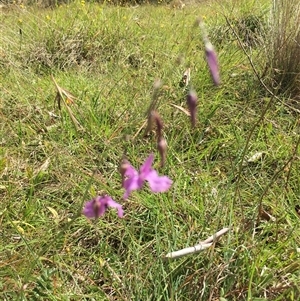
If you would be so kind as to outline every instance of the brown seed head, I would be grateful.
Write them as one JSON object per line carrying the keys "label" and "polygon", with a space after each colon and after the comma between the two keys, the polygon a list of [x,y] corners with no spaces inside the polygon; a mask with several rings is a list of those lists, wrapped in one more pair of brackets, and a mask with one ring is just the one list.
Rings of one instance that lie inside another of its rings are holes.
{"label": "brown seed head", "polygon": [[160,165],[162,168],[164,165],[166,160],[167,148],[167,143],[165,139],[166,138],[160,137],[160,139],[158,139],[158,143],[157,146],[160,156],[161,160]]}

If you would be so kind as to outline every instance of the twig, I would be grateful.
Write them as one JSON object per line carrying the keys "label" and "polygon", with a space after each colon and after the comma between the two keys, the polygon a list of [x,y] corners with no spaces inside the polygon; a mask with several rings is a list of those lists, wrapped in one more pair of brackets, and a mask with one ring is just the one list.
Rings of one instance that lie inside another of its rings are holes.
{"label": "twig", "polygon": [[186,255],[193,254],[200,252],[212,246],[215,241],[230,230],[230,228],[223,228],[223,229],[217,232],[213,235],[209,237],[205,240],[194,246],[185,248],[180,250],[168,253],[165,257],[168,258],[172,258],[172,259],[181,257]]}
{"label": "twig", "polygon": [[180,250],[169,253],[164,257],[168,258],[178,258],[186,255],[193,254],[197,253],[206,249],[212,246],[212,243],[207,243],[209,244],[199,244],[192,247],[185,248]]}
{"label": "twig", "polygon": [[215,241],[230,230],[230,228],[224,228],[222,229],[216,233],[205,240],[200,242],[201,243],[210,243]]}

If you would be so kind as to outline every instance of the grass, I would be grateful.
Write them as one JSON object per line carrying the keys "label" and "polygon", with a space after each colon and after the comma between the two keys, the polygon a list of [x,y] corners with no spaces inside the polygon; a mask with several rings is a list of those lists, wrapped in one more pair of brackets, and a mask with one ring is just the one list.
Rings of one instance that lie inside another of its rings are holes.
{"label": "grass", "polygon": [[282,0],[278,1],[274,1],[270,21],[270,31],[271,35],[269,48],[270,52],[269,59],[267,60],[268,64],[269,78],[272,82],[272,86],[280,93],[285,93],[291,96],[291,98],[299,99],[300,65],[300,57],[299,53],[300,45],[300,6],[297,1],[293,2],[289,1]]}
{"label": "grass", "polygon": [[[117,7],[77,2],[51,9],[12,5],[1,14],[0,95],[0,295],[3,300],[300,300],[299,215],[300,176],[299,151],[299,115],[274,98],[260,87],[246,55],[233,35],[228,35],[221,5],[208,1],[200,6],[188,5],[182,9],[175,9],[170,6]],[[159,112],[165,124],[164,134],[168,144],[167,165],[158,172],[169,176],[175,182],[168,193],[152,195],[147,188],[133,194],[128,201],[122,201],[121,179],[118,170],[119,162],[125,150],[131,163],[138,167],[152,151],[156,153],[155,166],[159,168],[155,136],[143,137],[142,127],[151,98],[154,82],[158,77],[164,82],[159,94]],[[212,41],[218,51],[223,85],[214,88],[206,65],[200,32],[192,26],[199,15],[205,18]],[[81,213],[83,203],[104,190],[124,206],[125,217],[121,220],[112,209],[96,222],[87,220]],[[191,67],[191,79],[199,99],[197,128],[192,130],[187,116],[170,104],[185,106],[185,91],[178,84],[187,66]],[[196,244],[227,225],[232,229],[213,248],[199,254],[168,262],[163,258],[168,252]],[[235,0],[232,12],[225,6],[225,12],[237,18],[262,13],[257,3],[239,5]],[[57,91],[51,75],[59,85],[75,96],[74,103],[62,104],[59,111],[56,97]],[[258,55],[261,46],[258,42],[251,55],[257,66],[263,66],[263,57]],[[259,151],[264,154],[253,162],[245,162]],[[179,65],[175,63],[181,54],[185,60]]]}

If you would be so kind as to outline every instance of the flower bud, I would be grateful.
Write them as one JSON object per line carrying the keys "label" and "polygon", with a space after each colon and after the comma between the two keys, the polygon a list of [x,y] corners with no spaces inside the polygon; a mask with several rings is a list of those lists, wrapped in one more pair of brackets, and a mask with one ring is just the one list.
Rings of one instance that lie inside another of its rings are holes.
{"label": "flower bud", "polygon": [[220,83],[219,68],[218,64],[217,55],[212,44],[211,44],[209,40],[205,40],[205,50],[206,58],[211,75],[214,83],[217,87]]}
{"label": "flower bud", "polygon": [[122,157],[119,169],[120,175],[121,173],[122,183],[122,188],[125,180],[125,174],[127,170],[130,165],[129,161],[126,158],[124,154],[123,157]]}
{"label": "flower bud", "polygon": [[156,111],[152,111],[151,114],[154,121],[156,125],[156,130],[158,141],[162,136],[163,123],[160,116]]}
{"label": "flower bud", "polygon": [[187,96],[187,105],[189,109],[191,115],[191,119],[192,127],[195,127],[196,123],[197,107],[197,101],[198,101],[196,93],[194,90],[190,90]]}
{"label": "flower bud", "polygon": [[159,138],[157,146],[160,156],[161,160],[160,162],[160,166],[163,167],[165,163],[166,159],[167,148],[167,144],[166,140],[162,137],[160,137],[160,140]]}

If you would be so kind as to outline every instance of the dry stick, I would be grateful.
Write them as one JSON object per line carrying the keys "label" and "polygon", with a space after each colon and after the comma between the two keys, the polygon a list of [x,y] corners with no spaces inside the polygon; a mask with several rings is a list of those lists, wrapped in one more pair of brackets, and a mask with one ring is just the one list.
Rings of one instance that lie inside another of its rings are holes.
{"label": "dry stick", "polygon": [[165,257],[168,258],[172,258],[172,259],[181,257],[186,255],[193,254],[197,253],[206,249],[212,246],[215,241],[220,237],[226,233],[231,229],[229,228],[223,228],[223,229],[217,232],[216,233],[205,240],[194,246],[185,248],[180,250],[168,253]]}
{"label": "dry stick", "polygon": [[164,257],[168,258],[172,258],[172,259],[181,257],[186,255],[193,254],[197,253],[206,249],[212,246],[213,243],[204,244],[203,242],[203,244],[199,244],[192,247],[185,248],[180,250],[169,253]]}
{"label": "dry stick", "polygon": [[210,243],[215,241],[220,237],[226,233],[231,229],[229,228],[224,228],[222,229],[216,233],[205,240],[200,242],[201,243]]}
{"label": "dry stick", "polygon": [[237,40],[245,55],[246,55],[251,66],[253,71],[260,83],[267,92],[278,101],[282,104],[295,112],[300,113],[300,110],[299,110],[288,104],[284,102],[270,90],[267,86],[263,81],[259,75],[258,72],[255,67],[251,57],[250,56],[247,52],[245,48],[238,35],[234,29],[226,16],[224,15],[225,18],[227,23],[233,32]]}

